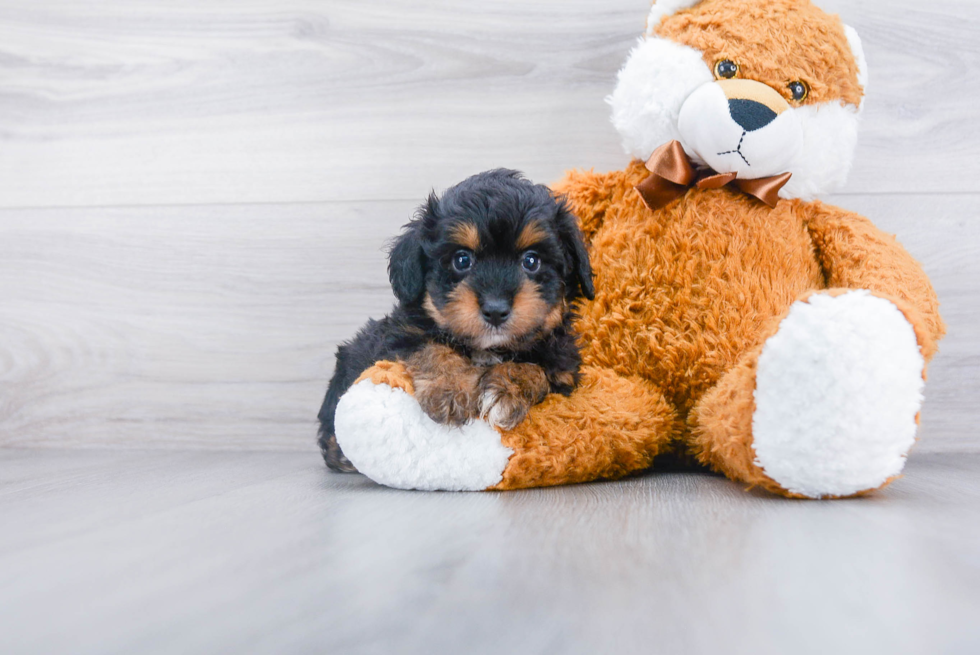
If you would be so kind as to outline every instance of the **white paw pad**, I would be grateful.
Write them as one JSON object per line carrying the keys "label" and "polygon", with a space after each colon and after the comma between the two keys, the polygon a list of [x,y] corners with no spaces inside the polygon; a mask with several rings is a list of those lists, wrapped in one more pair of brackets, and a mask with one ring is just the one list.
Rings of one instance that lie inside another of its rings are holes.
{"label": "white paw pad", "polygon": [[438,424],[425,414],[414,397],[399,389],[365,380],[354,386],[341,398],[335,417],[336,438],[344,453],[360,472],[380,484],[401,489],[461,491],[481,491],[498,483],[513,451],[502,445],[499,433],[483,421],[473,421],[459,428]]}
{"label": "white paw pad", "polygon": [[922,404],[924,362],[912,327],[895,305],[866,291],[854,291],[835,298],[821,293],[794,305],[774,336],[767,340],[758,362],[753,423],[753,438],[757,465],[786,490],[808,497],[845,496],[876,488],[902,471],[907,453],[914,443],[917,429],[916,418]]}

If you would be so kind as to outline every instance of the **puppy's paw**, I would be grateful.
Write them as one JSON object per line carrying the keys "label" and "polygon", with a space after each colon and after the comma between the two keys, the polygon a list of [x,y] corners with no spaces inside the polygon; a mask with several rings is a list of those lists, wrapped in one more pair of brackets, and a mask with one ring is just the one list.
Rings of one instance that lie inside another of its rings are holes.
{"label": "puppy's paw", "polygon": [[549,385],[545,374],[541,368],[532,364],[522,364],[507,363],[495,365],[486,371],[480,381],[480,416],[492,426],[507,430],[513,429],[525,419],[531,407],[543,400],[548,393]]}
{"label": "puppy's paw", "polygon": [[523,421],[532,406],[522,398],[511,396],[505,391],[498,389],[489,389],[484,392],[480,402],[480,417],[493,427],[508,431],[514,429]]}
{"label": "puppy's paw", "polygon": [[435,422],[458,427],[479,416],[479,407],[472,389],[457,384],[458,380],[451,378],[447,380],[416,380],[415,396],[423,411]]}
{"label": "puppy's paw", "polygon": [[336,436],[331,434],[321,440],[321,449],[326,465],[330,470],[341,473],[357,473],[357,469],[344,454],[337,441]]}
{"label": "puppy's paw", "polygon": [[414,379],[415,397],[423,410],[434,422],[454,426],[460,426],[479,416],[478,395],[477,387],[481,371],[466,358],[447,346],[439,344],[430,344],[408,359],[406,372]]}

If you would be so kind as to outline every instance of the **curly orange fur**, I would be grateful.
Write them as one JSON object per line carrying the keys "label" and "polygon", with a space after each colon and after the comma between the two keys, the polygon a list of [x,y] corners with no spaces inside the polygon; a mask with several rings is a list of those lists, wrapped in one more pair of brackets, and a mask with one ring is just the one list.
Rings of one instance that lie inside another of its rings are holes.
{"label": "curly orange fur", "polygon": [[[698,5],[665,18],[654,30],[655,35],[689,46],[703,53],[706,64],[713,69],[718,61],[729,59],[739,64],[739,76],[765,83],[780,92],[788,102],[794,101],[787,85],[795,81],[805,81],[811,90],[805,105],[837,100],[854,105],[860,104],[864,91],[858,80],[858,69],[838,16],[827,14],[810,3],[797,0],[767,0],[763,2],[731,2],[727,0],[702,0]],[[807,48],[800,48],[798,38],[781,38],[770,31],[777,24],[781,33],[789,35],[807,35]]]}
{"label": "curly orange fur", "polygon": [[537,486],[623,476],[650,465],[655,455],[674,449],[742,482],[791,496],[756,466],[751,436],[755,362],[764,340],[771,335],[794,302],[831,287],[868,288],[893,300],[912,322],[925,356],[931,356],[944,331],[934,290],[918,263],[893,239],[860,216],[818,203],[782,200],[774,210],[730,188],[704,191],[694,190],[655,213],[648,209],[633,187],[649,174],[642,162],[634,161],[625,171],[603,174],[574,171],[555,187],[580,217],[591,247],[596,289],[595,301],[580,305],[576,328],[582,336],[586,383],[568,399],[551,398],[531,411],[528,420],[503,439],[516,452],[498,488]]}
{"label": "curly orange fur", "polygon": [[[794,302],[805,301],[815,293],[841,293],[849,289],[867,289],[894,302],[912,324],[925,359],[930,359],[945,331],[934,290],[920,266],[895,240],[858,215],[817,202],[782,201],[773,209],[731,188],[692,191],[653,213],[634,189],[649,174],[642,161],[634,161],[623,171],[602,174],[575,170],[554,186],[577,215],[591,252],[596,287],[595,300],[576,307],[584,361],[581,386],[569,397],[551,396],[530,411],[527,420],[501,438],[514,453],[496,489],[513,489],[621,477],[650,466],[658,455],[675,451],[683,461],[694,458],[733,479],[792,497],[756,465],[752,441],[756,364],[763,345]],[[664,19],[652,32],[701,51],[710,67],[721,58],[738,62],[742,77],[767,83],[792,101],[786,85],[800,79],[811,87],[807,103],[832,102],[859,104],[863,95],[858,69],[839,18],[823,13],[804,0],[731,2],[706,0]],[[800,48],[800,35],[806,35],[807,48]]]}

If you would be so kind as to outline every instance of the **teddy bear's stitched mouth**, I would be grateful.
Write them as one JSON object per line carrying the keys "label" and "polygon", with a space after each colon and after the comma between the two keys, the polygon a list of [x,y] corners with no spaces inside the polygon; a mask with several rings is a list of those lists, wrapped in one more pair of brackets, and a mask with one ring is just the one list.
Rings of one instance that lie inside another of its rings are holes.
{"label": "teddy bear's stitched mouth", "polygon": [[751,163],[749,162],[741,151],[745,136],[748,134],[748,131],[744,130],[740,138],[738,145],[736,149],[717,153],[719,156],[733,154],[737,154],[744,161],[746,165],[751,167]]}

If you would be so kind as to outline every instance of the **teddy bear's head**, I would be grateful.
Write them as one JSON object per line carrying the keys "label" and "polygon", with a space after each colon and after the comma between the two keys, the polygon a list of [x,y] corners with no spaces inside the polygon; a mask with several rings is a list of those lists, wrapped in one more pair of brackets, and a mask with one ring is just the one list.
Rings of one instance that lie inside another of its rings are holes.
{"label": "teddy bear's head", "polygon": [[621,135],[628,155],[645,160],[663,144],[678,139],[693,162],[749,181],[790,172],[793,176],[780,192],[780,197],[809,199],[842,186],[851,167],[866,82],[866,65],[859,36],[836,16],[825,13],[806,0],[657,0],[650,11],[646,32],[619,74],[618,85],[609,100],[613,109],[613,123]]}

